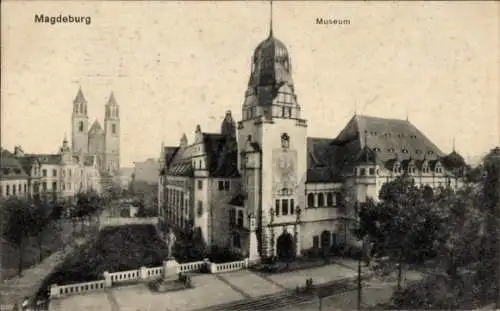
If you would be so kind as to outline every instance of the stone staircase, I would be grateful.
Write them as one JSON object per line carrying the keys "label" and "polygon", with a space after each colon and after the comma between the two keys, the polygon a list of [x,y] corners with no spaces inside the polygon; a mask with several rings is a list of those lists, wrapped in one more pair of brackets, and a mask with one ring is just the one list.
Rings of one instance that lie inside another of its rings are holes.
{"label": "stone staircase", "polygon": [[294,305],[311,302],[312,303],[317,302],[320,296],[321,297],[336,295],[354,290],[356,290],[357,286],[356,282],[351,279],[345,279],[314,286],[313,290],[309,293],[298,294],[293,290],[289,290],[274,294],[250,298],[206,308],[200,309],[197,311],[225,311],[229,310],[234,311],[276,310],[286,308]]}

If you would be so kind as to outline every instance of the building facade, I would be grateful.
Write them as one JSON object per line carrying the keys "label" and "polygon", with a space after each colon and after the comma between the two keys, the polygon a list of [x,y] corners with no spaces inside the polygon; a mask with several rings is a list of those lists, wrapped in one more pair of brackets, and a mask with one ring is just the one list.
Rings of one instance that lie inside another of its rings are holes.
{"label": "building facade", "polygon": [[447,156],[408,120],[389,119],[359,115],[354,115],[337,137],[317,138],[307,136],[308,122],[302,114],[292,78],[291,64],[287,47],[271,33],[258,45],[253,54],[249,81],[244,97],[241,119],[236,123],[230,111],[226,113],[219,133],[205,133],[198,124],[194,132],[194,141],[190,143],[184,133],[178,145],[162,148],[159,192],[161,211],[166,222],[171,226],[179,228],[196,228],[208,245],[227,246],[248,256],[253,260],[275,256],[282,257],[297,256],[312,250],[328,250],[334,245],[351,243],[350,228],[357,204],[372,198],[376,200],[383,184],[406,173],[418,185],[434,187],[460,187],[465,161],[455,150]]}
{"label": "building facade", "polygon": [[10,197],[27,198],[30,196],[30,190],[29,186],[30,176],[26,172],[21,163],[14,154],[2,148],[0,159],[0,198],[12,198]]}
{"label": "building facade", "polygon": [[[7,174],[2,190],[2,197],[7,197],[15,195],[27,198],[34,198],[38,197],[50,201],[70,201],[75,197],[77,193],[94,191],[100,194],[101,188],[100,176],[96,157],[91,155],[74,155],[67,140],[64,139],[58,154],[25,154],[20,146],[15,146],[15,153],[10,153],[4,149],[3,153],[11,155],[8,157],[1,157],[11,166],[10,170],[14,172],[22,171],[17,175],[22,176],[22,180],[18,179],[13,179],[13,173]],[[15,191],[12,184],[17,182],[17,188]],[[2,170],[5,172],[3,162],[2,164]],[[12,166],[17,162],[19,166]],[[24,184],[26,184],[26,191],[24,191]]]}
{"label": "building facade", "polygon": [[80,87],[73,102],[72,125],[72,140],[71,149],[74,154],[92,155],[96,157],[99,170],[102,176],[112,176],[119,173],[120,163],[120,120],[119,107],[112,92],[105,106],[104,129],[101,125],[98,120],[95,120],[89,130],[88,104]]}

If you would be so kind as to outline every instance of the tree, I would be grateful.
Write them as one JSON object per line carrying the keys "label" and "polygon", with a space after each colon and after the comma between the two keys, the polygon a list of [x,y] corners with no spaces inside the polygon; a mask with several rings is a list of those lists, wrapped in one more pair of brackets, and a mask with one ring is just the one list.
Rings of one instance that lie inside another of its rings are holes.
{"label": "tree", "polygon": [[398,288],[401,288],[405,266],[408,262],[420,262],[431,257],[436,251],[436,241],[439,237],[440,229],[440,224],[444,221],[445,215],[438,212],[439,210],[433,207],[435,203],[429,189],[415,187],[414,182],[403,176],[383,185],[379,194],[380,202],[376,203],[370,201],[361,205],[360,216],[361,227],[358,236],[367,234],[374,243],[377,250],[376,257],[388,256],[391,261],[398,263]]}
{"label": "tree", "polygon": [[31,213],[32,221],[34,226],[30,231],[30,235],[35,237],[36,239],[39,250],[39,263],[43,258],[43,241],[45,234],[46,228],[47,228],[51,218],[51,206],[45,202],[37,201],[31,204],[32,209]]}
{"label": "tree", "polygon": [[39,216],[33,203],[23,199],[15,198],[10,198],[3,202],[4,215],[6,219],[3,226],[2,234],[6,240],[7,240],[19,248],[19,261],[18,272],[21,273],[23,268],[25,242],[26,238],[33,236],[39,233],[46,224],[41,222],[36,218]]}

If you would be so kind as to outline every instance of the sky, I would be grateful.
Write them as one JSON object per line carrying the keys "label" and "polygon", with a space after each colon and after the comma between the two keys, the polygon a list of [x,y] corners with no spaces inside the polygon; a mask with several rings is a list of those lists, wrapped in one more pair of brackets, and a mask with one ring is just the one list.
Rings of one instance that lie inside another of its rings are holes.
{"label": "sky", "polygon": [[[196,125],[200,124],[202,131],[217,132],[226,110],[231,110],[236,121],[241,119],[241,108],[250,73],[251,57],[256,46],[268,36],[270,9],[269,2],[140,2],[2,1],[1,20],[2,49],[1,58],[1,146],[10,149],[19,144],[28,153],[56,153],[65,135],[70,138],[72,103],[80,85],[87,100],[90,123],[96,118],[103,124],[104,106],[112,90],[120,107],[121,125],[121,164],[126,167],[137,161],[159,156],[162,141],[167,145],[177,145],[184,132],[192,143]],[[481,155],[500,144],[500,2],[339,2],[273,1],[273,34],[287,46],[292,64],[295,89],[303,116],[309,121],[308,136],[334,138],[355,113],[380,117],[409,119],[446,153],[451,151],[454,137],[457,151],[467,158]],[[40,24],[34,22],[34,14],[91,16],[91,24]],[[350,25],[317,25],[316,18],[349,19]]]}

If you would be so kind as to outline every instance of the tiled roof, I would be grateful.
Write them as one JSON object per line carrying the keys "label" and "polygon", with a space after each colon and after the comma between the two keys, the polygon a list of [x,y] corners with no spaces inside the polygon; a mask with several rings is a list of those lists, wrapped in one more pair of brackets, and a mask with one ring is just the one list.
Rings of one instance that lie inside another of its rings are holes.
{"label": "tiled roof", "polygon": [[14,155],[14,154],[5,149],[1,149],[0,154],[0,179],[15,179],[13,180],[22,179],[27,179],[28,175],[23,168],[20,162]]}
{"label": "tiled roof", "polygon": [[[216,133],[202,133],[203,137],[203,143],[207,158],[207,161],[206,165],[208,169],[210,177],[228,178],[239,177],[239,173],[237,169],[237,144],[235,139]],[[168,169],[167,175],[182,176],[194,176],[194,169],[192,165],[191,159],[186,157],[183,153],[183,149],[176,147],[165,147],[165,156]]]}
{"label": "tiled roof", "polygon": [[414,159],[423,159],[424,155],[428,159],[437,159],[443,156],[443,152],[412,124],[407,120],[378,118],[376,117],[356,115],[350,121],[338,136],[336,140],[341,141],[352,139],[356,139],[356,149],[360,150],[365,145],[376,151],[378,159],[384,162],[397,157],[402,160],[412,157]]}
{"label": "tiled roof", "polygon": [[30,173],[32,168],[35,163],[39,162],[37,157],[29,156],[24,156],[18,159],[18,160],[21,165],[22,166],[24,171],[28,174]]}
{"label": "tiled roof", "polygon": [[62,159],[60,154],[28,154],[25,156],[32,157],[37,157],[41,164],[59,165],[60,164]]}
{"label": "tiled roof", "polygon": [[338,171],[338,167],[335,166],[332,160],[334,149],[332,145],[333,140],[325,138],[311,138],[307,137],[307,182],[313,183],[326,182],[334,182],[340,180],[340,175]]}
{"label": "tiled roof", "polygon": [[226,178],[239,177],[239,173],[237,167],[237,156],[238,154],[236,141],[232,138],[221,134],[209,133],[203,133],[203,138],[204,146],[208,161],[207,165],[209,170],[209,176],[214,177]]}

